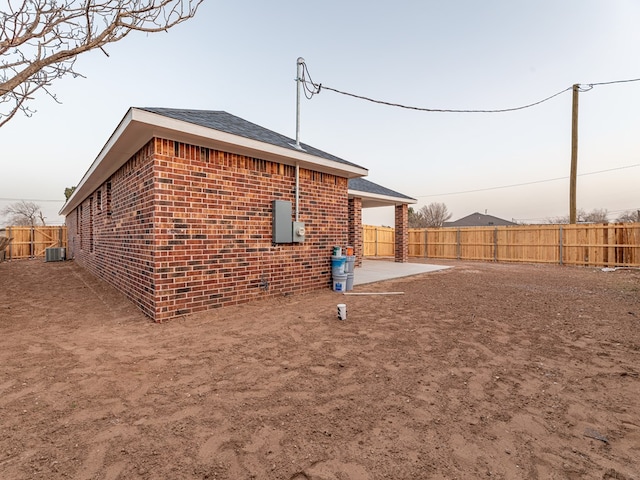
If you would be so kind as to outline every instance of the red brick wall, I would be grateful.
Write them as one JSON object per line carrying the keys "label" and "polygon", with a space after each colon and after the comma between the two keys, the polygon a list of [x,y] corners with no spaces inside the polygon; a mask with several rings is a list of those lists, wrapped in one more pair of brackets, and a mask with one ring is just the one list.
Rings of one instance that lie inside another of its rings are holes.
{"label": "red brick wall", "polygon": [[363,241],[362,212],[362,198],[350,198],[348,204],[349,226],[349,232],[348,239],[349,245],[353,246],[356,259],[355,266],[361,266],[364,252]]}
{"label": "red brick wall", "polygon": [[[345,245],[348,238],[347,178],[300,169],[300,220],[306,227],[305,243],[272,245],[272,200],[288,200],[295,206],[295,167],[160,139],[155,139],[111,177],[110,196],[105,183],[101,188],[102,211],[97,211],[97,192],[93,193],[94,201],[85,200],[82,205],[82,249],[78,248],[81,235],[74,235],[76,212],[67,217],[73,254],[80,263],[124,292],[148,315],[157,321],[204,310],[248,301],[260,297],[293,294],[330,286],[330,258],[332,245]],[[93,252],[89,251],[89,224],[88,205],[93,202]],[[104,211],[108,196],[112,207],[111,216]]]}
{"label": "red brick wall", "polygon": [[[154,286],[154,240],[153,231],[154,197],[153,142],[150,142],[116,172],[74,211],[66,217],[71,255],[78,263],[116,287],[128,297],[146,314],[153,317],[155,310],[153,294]],[[81,225],[77,225],[77,219],[81,219]]]}
{"label": "red brick wall", "polygon": [[395,262],[401,262],[403,263],[408,262],[408,204],[395,205]]}

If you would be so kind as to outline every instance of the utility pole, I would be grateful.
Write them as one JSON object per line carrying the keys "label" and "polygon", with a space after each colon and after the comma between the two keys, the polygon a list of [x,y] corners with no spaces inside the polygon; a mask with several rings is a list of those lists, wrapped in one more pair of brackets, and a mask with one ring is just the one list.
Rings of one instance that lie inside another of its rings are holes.
{"label": "utility pole", "polygon": [[572,88],[573,92],[572,101],[572,126],[571,149],[571,160],[570,183],[570,203],[569,210],[570,224],[576,224],[577,220],[576,195],[577,173],[578,149],[578,110],[579,88],[579,84],[574,84]]}
{"label": "utility pole", "polygon": [[295,148],[302,150],[300,143],[300,95],[302,78],[303,74],[304,58],[300,57],[297,60],[297,75],[296,79],[297,85],[296,110],[296,139]]}

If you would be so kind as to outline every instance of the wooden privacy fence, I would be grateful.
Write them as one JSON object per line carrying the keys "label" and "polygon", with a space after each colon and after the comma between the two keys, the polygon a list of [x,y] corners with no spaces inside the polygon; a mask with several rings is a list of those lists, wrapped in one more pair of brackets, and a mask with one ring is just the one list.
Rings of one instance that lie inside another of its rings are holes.
{"label": "wooden privacy fence", "polygon": [[363,248],[364,256],[394,256],[395,238],[395,229],[390,227],[383,227],[363,225]]}
{"label": "wooden privacy fence", "polygon": [[5,251],[5,259],[19,259],[37,257],[45,257],[45,250],[50,247],[67,247],[67,226],[40,226],[32,227],[12,226],[0,231],[0,236],[5,236],[11,239]]}
{"label": "wooden privacy fence", "polygon": [[[409,257],[533,263],[550,263],[572,265],[618,267],[616,266],[640,267],[640,223],[548,225],[489,227],[409,229],[408,237]],[[364,255],[393,256],[394,229],[386,227],[376,227],[364,226],[363,236],[365,240]],[[377,234],[371,231],[383,228],[385,243],[376,246],[371,243]]]}

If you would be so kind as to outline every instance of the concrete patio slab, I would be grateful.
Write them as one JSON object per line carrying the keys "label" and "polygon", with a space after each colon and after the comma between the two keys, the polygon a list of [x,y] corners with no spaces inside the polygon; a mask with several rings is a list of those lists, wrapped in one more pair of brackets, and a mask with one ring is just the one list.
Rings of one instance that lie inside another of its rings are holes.
{"label": "concrete patio slab", "polygon": [[451,268],[447,266],[423,264],[419,263],[397,263],[393,261],[363,259],[362,266],[355,269],[354,280],[354,285],[359,285],[397,278],[438,271]]}

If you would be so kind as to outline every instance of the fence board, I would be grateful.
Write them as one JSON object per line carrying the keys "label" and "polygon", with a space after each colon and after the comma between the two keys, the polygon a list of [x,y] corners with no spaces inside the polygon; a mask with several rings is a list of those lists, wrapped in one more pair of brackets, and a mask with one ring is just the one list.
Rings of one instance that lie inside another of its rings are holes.
{"label": "fence board", "polygon": [[37,257],[44,257],[46,249],[50,247],[67,247],[67,231],[66,226],[43,226],[33,227],[11,226],[5,228],[5,235],[12,239],[6,250],[6,259],[17,259]]}
{"label": "fence board", "polygon": [[366,226],[363,226],[363,248],[365,256],[394,256],[395,252],[395,229],[390,227]]}
{"label": "fence board", "polygon": [[[433,229],[408,229],[409,257],[532,263],[549,263],[573,265],[618,267],[640,267],[640,223],[621,223],[615,224],[543,225],[492,227],[443,228]],[[364,256],[381,255],[380,251],[384,250],[388,256],[393,254],[394,228],[364,226],[365,245]],[[377,229],[384,229],[385,235],[384,245],[376,244],[376,233],[368,233]]]}

